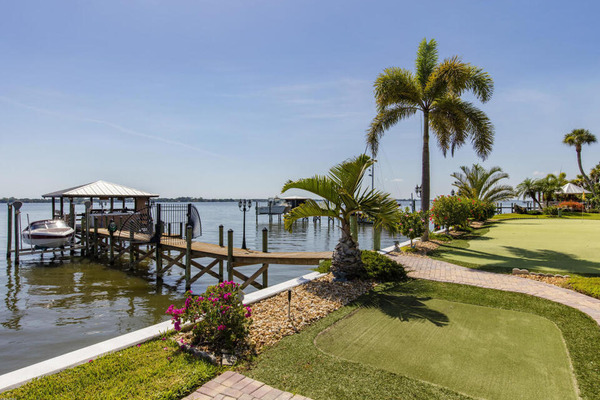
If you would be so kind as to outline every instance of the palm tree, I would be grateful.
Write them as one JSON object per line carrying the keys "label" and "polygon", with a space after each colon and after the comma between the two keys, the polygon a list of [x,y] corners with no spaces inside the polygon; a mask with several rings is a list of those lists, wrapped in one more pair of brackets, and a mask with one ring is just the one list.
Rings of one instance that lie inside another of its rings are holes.
{"label": "palm tree", "polygon": [[286,216],[284,225],[287,230],[292,231],[294,222],[299,219],[315,216],[329,217],[339,220],[341,224],[341,237],[333,253],[331,270],[337,280],[352,279],[359,276],[363,268],[358,242],[352,237],[350,225],[351,217],[359,212],[373,219],[375,230],[381,227],[392,233],[397,232],[400,215],[397,203],[389,194],[371,189],[363,189],[362,184],[365,173],[374,161],[368,156],[363,154],[332,167],[327,176],[316,176],[287,182],[282,189],[282,193],[290,189],[301,189],[317,195],[325,200],[325,205],[321,206],[313,200],[309,200],[294,209]]}
{"label": "palm tree", "polygon": [[574,129],[569,133],[564,136],[563,143],[564,143],[570,146],[574,146],[577,154],[577,160],[579,169],[587,184],[589,189],[592,193],[595,198],[596,194],[596,191],[590,180],[583,170],[581,159],[581,155],[582,145],[596,143],[597,141],[596,137],[587,129]]}
{"label": "palm tree", "polygon": [[493,167],[489,170],[487,170],[479,164],[474,164],[471,168],[464,166],[460,166],[461,172],[456,172],[450,175],[457,180],[452,185],[458,189],[457,195],[471,199],[476,199],[488,202],[496,202],[508,199],[514,196],[513,188],[508,185],[500,185],[499,181],[510,178],[508,174],[502,171],[500,167]]}
{"label": "palm tree", "polygon": [[538,191],[543,194],[543,197],[547,208],[549,201],[553,199],[557,191],[563,186],[567,183],[566,177],[566,173],[561,173],[558,178],[555,174],[549,174],[544,178],[540,179],[536,181]]}
{"label": "palm tree", "polygon": [[[477,154],[484,160],[492,150],[494,131],[493,126],[486,114],[471,103],[459,98],[463,93],[470,92],[482,102],[486,102],[491,98],[493,91],[493,79],[481,68],[462,62],[456,55],[438,64],[437,41],[423,39],[418,48],[415,74],[408,70],[394,67],[385,69],[374,82],[374,90],[378,113],[372,122],[367,134],[367,142],[375,156],[383,133],[400,121],[420,112],[423,116],[422,169],[422,209],[428,212],[430,200],[430,180],[429,129],[431,128],[444,155],[450,150],[453,156],[454,151],[470,139]],[[428,240],[428,228],[421,239]]]}
{"label": "palm tree", "polygon": [[541,210],[542,206],[536,196],[540,189],[539,181],[531,178],[527,178],[517,185],[515,191],[518,196],[522,196],[524,198],[531,197],[538,205]]}

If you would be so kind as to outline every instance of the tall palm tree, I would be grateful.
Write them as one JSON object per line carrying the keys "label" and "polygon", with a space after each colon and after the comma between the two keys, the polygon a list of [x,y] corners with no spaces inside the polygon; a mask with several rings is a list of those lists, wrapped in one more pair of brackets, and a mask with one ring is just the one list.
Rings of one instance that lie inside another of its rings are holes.
{"label": "tall palm tree", "polygon": [[533,199],[533,201],[537,203],[541,210],[542,206],[540,202],[537,198],[537,194],[540,190],[540,186],[539,181],[531,178],[527,178],[517,185],[515,189],[516,194],[523,197],[523,199],[529,197]]}
{"label": "tall palm tree", "polygon": [[464,166],[460,166],[461,172],[456,172],[450,175],[457,180],[452,185],[458,189],[457,193],[459,196],[471,199],[476,199],[488,202],[496,202],[508,199],[514,196],[513,188],[508,185],[500,185],[499,181],[509,178],[509,174],[502,171],[500,167],[493,167],[488,170],[478,164],[474,164],[471,168]]}
{"label": "tall palm tree", "polygon": [[583,169],[581,159],[581,155],[582,145],[587,144],[589,145],[597,142],[596,137],[589,130],[585,129],[574,129],[569,133],[564,136],[563,143],[564,143],[570,146],[574,146],[577,154],[577,160],[579,169],[587,184],[589,189],[592,193],[595,198],[596,195],[596,191],[589,178],[585,173]]}
{"label": "tall palm tree", "polygon": [[[422,209],[428,212],[430,199],[430,177],[429,132],[431,128],[444,155],[450,150],[453,156],[454,151],[470,139],[477,154],[484,160],[491,152],[494,134],[493,126],[486,114],[471,103],[460,99],[463,93],[470,92],[482,102],[486,102],[491,98],[493,91],[493,79],[481,68],[462,62],[456,55],[438,64],[437,41],[423,39],[418,48],[415,74],[408,70],[394,67],[385,69],[374,82],[374,90],[378,113],[372,122],[367,134],[367,142],[376,155],[380,140],[385,131],[400,121],[420,112],[423,116],[422,157]],[[428,228],[421,239],[428,240]]]}
{"label": "tall palm tree", "polygon": [[309,200],[294,209],[286,216],[284,225],[287,230],[292,231],[294,222],[299,219],[315,216],[331,217],[340,221],[341,225],[341,237],[333,253],[331,271],[337,279],[352,279],[360,275],[363,266],[358,242],[354,240],[351,233],[350,222],[352,216],[360,212],[373,219],[377,230],[380,226],[392,233],[397,232],[400,215],[397,203],[389,194],[375,190],[362,188],[364,176],[373,161],[369,156],[363,154],[332,167],[327,176],[316,176],[287,182],[282,189],[282,193],[290,189],[301,189],[325,199],[325,205],[321,206],[313,200]]}

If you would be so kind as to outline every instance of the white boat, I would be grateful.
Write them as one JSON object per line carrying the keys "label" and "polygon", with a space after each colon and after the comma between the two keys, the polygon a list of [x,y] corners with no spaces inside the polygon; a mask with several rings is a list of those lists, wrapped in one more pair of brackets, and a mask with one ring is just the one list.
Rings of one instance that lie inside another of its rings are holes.
{"label": "white boat", "polygon": [[276,197],[268,200],[268,205],[264,206],[257,206],[256,211],[257,209],[257,214],[262,215],[275,214],[275,215],[279,214],[283,214],[289,210],[290,206],[285,200]]}
{"label": "white boat", "polygon": [[23,230],[22,237],[24,242],[37,248],[52,248],[61,247],[65,245],[70,241],[71,237],[74,233],[74,229],[67,225],[64,220],[57,219],[53,220],[45,220],[35,221],[29,224],[27,228]]}

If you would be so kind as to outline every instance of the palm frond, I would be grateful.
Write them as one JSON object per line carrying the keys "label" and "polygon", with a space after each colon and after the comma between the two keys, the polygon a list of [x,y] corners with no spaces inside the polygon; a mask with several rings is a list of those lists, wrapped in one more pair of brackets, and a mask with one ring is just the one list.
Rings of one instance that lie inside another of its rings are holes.
{"label": "palm frond", "polygon": [[379,112],[380,111],[391,105],[402,105],[408,107],[418,107],[421,103],[421,90],[412,72],[405,69],[392,67],[385,69],[383,73],[379,74],[373,85],[376,103]]}
{"label": "palm frond", "polygon": [[311,199],[308,199],[302,204],[292,209],[284,218],[284,228],[290,232],[292,232],[294,222],[300,219],[305,218],[313,217],[315,216],[328,217],[340,219],[340,215],[339,210],[326,207],[321,207],[318,203]]}
{"label": "palm frond", "polygon": [[314,177],[308,178],[304,178],[294,181],[289,180],[289,181],[285,183],[281,191],[283,193],[290,189],[299,189],[307,191],[316,195],[330,202],[335,203],[339,202],[339,195],[338,191],[329,178],[325,176],[315,175]]}
{"label": "palm frond", "polygon": [[385,131],[387,130],[401,120],[409,117],[415,114],[418,109],[413,107],[408,107],[399,106],[384,110],[377,115],[372,122],[366,136],[367,138],[367,144],[375,156],[378,152],[379,142]]}
{"label": "palm frond", "polygon": [[420,84],[421,88],[425,88],[430,77],[436,67],[438,60],[437,43],[434,38],[429,41],[423,39],[420,44],[417,52],[416,63],[416,77]]}

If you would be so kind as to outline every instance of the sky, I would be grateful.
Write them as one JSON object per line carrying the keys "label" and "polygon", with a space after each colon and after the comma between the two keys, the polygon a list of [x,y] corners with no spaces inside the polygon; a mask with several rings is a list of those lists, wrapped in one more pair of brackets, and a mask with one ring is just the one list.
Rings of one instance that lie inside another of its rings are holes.
{"label": "sky", "polygon": [[[0,196],[31,197],[101,179],[168,196],[192,196],[208,198],[264,198],[278,195],[285,181],[326,173],[331,166],[365,151],[365,133],[376,112],[372,83],[386,67],[413,69],[418,43],[424,38],[437,40],[440,60],[456,55],[490,73],[496,87],[491,101],[477,104],[489,116],[495,127],[495,143],[490,157],[482,163],[469,144],[445,158],[434,143],[431,148],[432,195],[448,194],[452,188],[450,174],[465,165],[499,166],[510,175],[509,184],[516,185],[527,177],[536,178],[563,171],[572,179],[578,172],[574,149],[561,143],[565,134],[576,128],[586,128],[600,137],[600,51],[597,18],[600,6],[592,1],[425,1],[285,1],[281,0],[191,1],[12,1],[0,0]],[[421,118],[417,115],[388,130],[382,140],[375,175],[375,185],[398,198],[409,198],[421,177]],[[600,143],[583,148],[583,165],[587,171],[600,161]]]}

